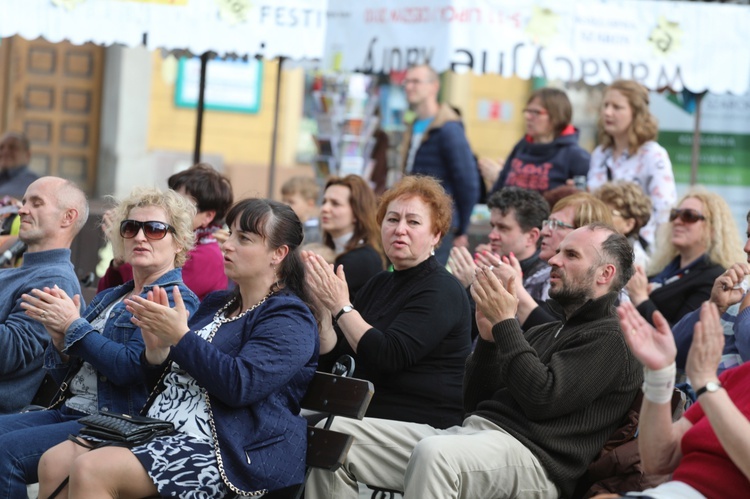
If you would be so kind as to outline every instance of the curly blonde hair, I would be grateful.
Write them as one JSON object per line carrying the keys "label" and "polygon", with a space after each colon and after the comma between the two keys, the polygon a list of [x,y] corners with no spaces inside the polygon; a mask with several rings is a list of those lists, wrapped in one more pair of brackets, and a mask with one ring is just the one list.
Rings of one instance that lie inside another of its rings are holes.
{"label": "curly blonde hair", "polygon": [[[632,121],[628,131],[628,151],[632,156],[641,146],[647,142],[656,140],[658,135],[658,123],[655,117],[649,111],[649,94],[648,89],[639,83],[631,80],[617,80],[605,89],[604,96],[609,90],[614,90],[622,94],[628,101],[632,114]],[[603,130],[601,112],[598,121],[598,143],[605,149],[612,147],[614,143],[614,138]]]}
{"label": "curly blonde hair", "polygon": [[635,224],[632,230],[626,236],[630,236],[639,232],[641,228],[647,224],[651,216],[652,208],[652,203],[650,199],[639,185],[633,182],[621,180],[606,183],[593,192],[593,195],[608,205],[613,207],[620,212],[623,217],[633,219]]}
{"label": "curly blonde hair", "polygon": [[[702,203],[702,213],[705,218],[705,228],[703,236],[707,248],[706,252],[710,261],[723,267],[728,268],[735,263],[747,261],[747,257],[742,250],[743,246],[739,237],[739,230],[735,223],[729,206],[721,196],[699,186],[691,189],[679,200],[677,207],[685,200],[691,198],[698,200]],[[679,253],[671,242],[672,222],[661,224],[658,233],[656,249],[649,266],[649,275],[653,275],[664,269]]]}
{"label": "curly blonde hair", "polygon": [[124,253],[124,240],[120,234],[120,224],[129,217],[131,211],[135,208],[155,206],[163,209],[167,216],[168,222],[174,229],[173,237],[174,243],[181,250],[176,253],[174,261],[175,267],[182,267],[187,259],[187,253],[195,246],[195,237],[193,229],[193,219],[196,213],[196,208],[188,198],[179,194],[172,190],[162,191],[155,188],[139,188],[134,189],[128,197],[119,202],[117,206],[112,210],[112,222],[106,235],[113,248],[114,255],[121,257]]}

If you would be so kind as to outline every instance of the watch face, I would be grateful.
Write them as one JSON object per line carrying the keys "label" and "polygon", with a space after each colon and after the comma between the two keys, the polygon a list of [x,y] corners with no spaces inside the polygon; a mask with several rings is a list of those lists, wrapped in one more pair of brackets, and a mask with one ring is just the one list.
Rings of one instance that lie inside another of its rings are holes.
{"label": "watch face", "polygon": [[342,310],[343,310],[344,313],[351,312],[353,310],[353,306],[346,305],[348,306],[344,306]]}
{"label": "watch face", "polygon": [[706,386],[706,391],[710,392],[714,392],[718,391],[721,387],[722,386],[718,383],[714,382],[708,382]]}

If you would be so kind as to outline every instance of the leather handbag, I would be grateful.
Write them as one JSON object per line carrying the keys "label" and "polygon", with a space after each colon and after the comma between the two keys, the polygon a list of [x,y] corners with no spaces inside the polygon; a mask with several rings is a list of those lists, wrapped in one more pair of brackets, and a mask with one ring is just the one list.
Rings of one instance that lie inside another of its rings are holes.
{"label": "leather handbag", "polygon": [[132,416],[125,414],[110,413],[105,411],[100,413],[83,417],[77,421],[83,426],[78,435],[82,437],[88,436],[107,441],[115,445],[124,445],[130,447],[141,445],[156,437],[170,434],[175,431],[173,423],[154,418],[142,416]]}

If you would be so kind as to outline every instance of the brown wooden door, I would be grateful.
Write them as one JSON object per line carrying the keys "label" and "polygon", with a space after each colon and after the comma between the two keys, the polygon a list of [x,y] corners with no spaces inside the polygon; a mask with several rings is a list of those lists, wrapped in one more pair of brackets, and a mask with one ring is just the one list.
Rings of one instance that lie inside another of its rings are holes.
{"label": "brown wooden door", "polygon": [[17,37],[3,39],[0,48],[0,70],[3,76],[0,86],[0,131],[23,131],[31,141],[32,157],[30,168],[41,175],[55,175],[75,181],[90,195],[95,191],[96,179],[104,56],[104,49],[92,44],[78,46],[65,42],[53,44],[41,39],[30,41]]}

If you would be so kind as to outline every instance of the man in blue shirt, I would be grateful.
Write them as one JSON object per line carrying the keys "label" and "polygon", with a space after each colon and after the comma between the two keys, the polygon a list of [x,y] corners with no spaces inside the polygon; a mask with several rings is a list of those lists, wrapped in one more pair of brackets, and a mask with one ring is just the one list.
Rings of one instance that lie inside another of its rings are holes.
{"label": "man in blue shirt", "polygon": [[25,135],[11,132],[4,134],[0,140],[0,198],[7,196],[16,199],[20,199],[23,195],[29,185],[39,177],[29,170],[28,166],[30,159],[30,151],[29,142]]}
{"label": "man in blue shirt", "polygon": [[408,68],[404,82],[406,96],[411,108],[416,113],[416,119],[405,135],[402,146],[403,171],[407,174],[417,174],[428,175],[438,179],[448,194],[452,196],[454,209],[451,232],[444,235],[441,245],[436,250],[436,257],[442,264],[446,263],[452,246],[468,246],[468,231],[472,209],[479,199],[480,193],[480,180],[476,162],[466,138],[464,127],[459,115],[450,105],[437,103],[440,84],[437,73],[426,64]]}
{"label": "man in blue shirt", "polygon": [[30,294],[32,289],[58,286],[70,296],[82,293],[71,259],[70,244],[88,219],[88,204],[84,193],[73,182],[55,177],[42,177],[31,184],[25,192],[19,212],[20,222],[19,239],[28,246],[21,267],[0,269],[0,348],[3,354],[0,358],[0,414],[16,412],[30,403],[44,376],[43,355],[50,338],[43,324],[44,317],[29,317],[21,306],[23,294]]}

